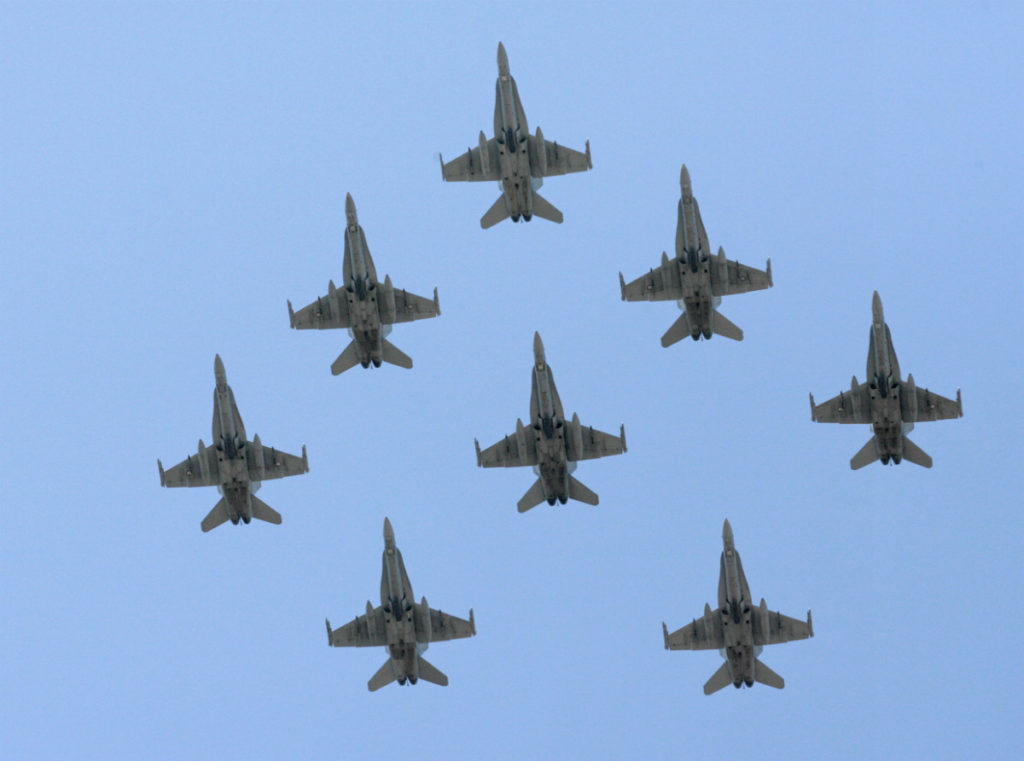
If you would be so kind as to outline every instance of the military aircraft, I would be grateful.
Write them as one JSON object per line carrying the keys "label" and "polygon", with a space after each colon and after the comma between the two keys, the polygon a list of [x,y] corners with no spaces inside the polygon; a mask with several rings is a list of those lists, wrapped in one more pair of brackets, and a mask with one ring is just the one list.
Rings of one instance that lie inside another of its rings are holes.
{"label": "military aircraft", "polygon": [[531,136],[515,80],[510,74],[507,56],[503,45],[498,42],[498,73],[494,119],[494,138],[487,140],[483,131],[479,132],[479,144],[461,156],[447,163],[441,160],[443,180],[448,181],[498,181],[502,194],[481,219],[481,227],[486,229],[511,216],[514,222],[530,220],[534,215],[558,223],[563,221],[562,213],[536,192],[542,185],[544,177],[592,169],[589,140],[583,153],[561,146],[556,142],[546,141],[539,126],[535,136]]}
{"label": "military aircraft", "polygon": [[722,296],[769,288],[773,285],[770,258],[764,272],[726,258],[721,246],[716,256],[712,254],[697,202],[693,194],[688,171],[684,163],[681,170],[681,198],[678,204],[678,214],[675,257],[670,260],[664,251],[659,267],[627,284],[619,272],[621,298],[625,301],[653,301],[676,300],[683,313],[661,338],[662,347],[667,347],[688,336],[695,341],[702,337],[709,339],[714,333],[739,341],[743,340],[743,331],[717,311]]}
{"label": "military aircraft", "polygon": [[704,693],[710,695],[731,683],[737,688],[744,684],[749,687],[756,681],[782,690],[785,681],[757,658],[764,646],[812,637],[813,629],[810,609],[805,622],[769,611],[763,598],[757,608],[753,608],[751,595],[738,552],[734,548],[733,535],[729,521],[725,520],[723,527],[723,551],[721,556],[718,592],[718,610],[713,611],[706,603],[703,617],[670,634],[663,621],[664,647],[670,650],[693,650],[718,649],[725,661],[704,686]]}
{"label": "military aircraft", "polygon": [[351,194],[346,194],[347,225],[344,237],[343,289],[338,290],[332,279],[328,286],[328,294],[296,312],[288,301],[291,328],[299,329],[326,329],[347,328],[353,340],[330,367],[335,376],[361,363],[363,368],[378,367],[385,362],[409,369],[413,364],[412,359],[386,340],[393,324],[438,316],[441,312],[436,287],[432,300],[393,287],[389,276],[385,277],[383,285],[379,283],[363,230],[358,221],[356,210]]}
{"label": "military aircraft", "polygon": [[430,642],[469,637],[477,634],[472,608],[468,621],[430,608],[425,597],[417,604],[390,522],[385,517],[383,565],[381,584],[381,605],[374,609],[368,600],[365,614],[357,616],[352,622],[333,630],[328,619],[326,623],[329,645],[339,647],[386,646],[389,658],[368,682],[368,689],[373,692],[395,680],[401,685],[416,684],[419,678],[443,686],[448,684],[448,677],[422,657]]}
{"label": "military aircraft", "polygon": [[960,389],[954,401],[917,387],[912,374],[902,380],[889,328],[885,322],[880,297],[875,290],[872,302],[873,321],[870,331],[865,384],[860,384],[853,375],[850,392],[845,392],[817,406],[811,393],[810,401],[812,420],[818,422],[871,424],[874,435],[850,461],[851,469],[858,469],[879,459],[885,464],[898,464],[904,459],[927,468],[932,467],[932,459],[906,436],[917,422],[956,418],[963,416]]}
{"label": "military aircraft", "polygon": [[247,524],[254,518],[274,524],[282,523],[281,515],[254,495],[262,481],[308,473],[307,449],[303,445],[301,458],[263,446],[258,435],[249,442],[231,388],[227,383],[223,362],[217,354],[214,367],[216,380],[212,429],[213,443],[209,448],[199,439],[198,452],[167,471],[157,459],[161,485],[167,487],[215,486],[223,496],[201,523],[202,532],[207,532],[230,519],[236,525],[241,521]]}
{"label": "military aircraft", "polygon": [[539,478],[518,502],[518,512],[525,512],[546,500],[550,506],[557,501],[564,505],[571,498],[592,505],[598,505],[598,496],[572,476],[577,461],[624,453],[626,449],[624,426],[620,426],[620,433],[618,437],[581,425],[577,413],[573,415],[571,422],[566,420],[550,367],[546,364],[544,348],[539,333],[535,333],[530,412],[531,426],[524,426],[521,419],[517,420],[516,432],[483,451],[475,439],[477,463],[480,467],[513,467],[530,465]]}

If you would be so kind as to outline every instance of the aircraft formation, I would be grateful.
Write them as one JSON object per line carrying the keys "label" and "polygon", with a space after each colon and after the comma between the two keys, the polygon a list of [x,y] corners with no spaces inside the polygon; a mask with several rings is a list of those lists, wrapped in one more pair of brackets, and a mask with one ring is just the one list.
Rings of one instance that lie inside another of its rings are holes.
{"label": "aircraft formation", "polygon": [[[480,132],[478,146],[441,166],[444,181],[496,181],[502,193],[479,222],[485,230],[506,219],[528,222],[535,216],[560,224],[564,215],[537,192],[545,177],[592,169],[589,140],[583,153],[546,140],[539,126],[532,136],[503,44],[498,43],[493,139]],[[743,331],[717,311],[723,296],[773,287],[770,258],[763,271],[727,258],[721,245],[713,255],[685,163],[681,169],[674,258],[663,252],[660,265],[627,284],[619,272],[622,301],[675,301],[682,312],[660,340],[666,348],[689,336],[695,341],[718,335],[742,342]],[[330,367],[334,376],[360,365],[366,369],[388,363],[410,370],[413,360],[386,339],[395,324],[440,316],[441,311],[436,287],[432,300],[394,287],[388,274],[381,284],[351,194],[346,195],[342,287],[329,280],[327,294],[297,311],[287,302],[292,329],[347,329],[352,339]],[[484,450],[474,442],[478,467],[532,467],[537,478],[516,505],[521,514],[544,502],[566,504],[570,499],[597,506],[598,495],[572,476],[578,462],[627,452],[624,424],[617,436],[581,424],[577,413],[567,420],[539,332],[534,334],[529,422],[517,418],[515,431]],[[810,396],[812,421],[870,424],[873,437],[849,462],[853,470],[879,460],[884,464],[899,464],[903,459],[930,469],[933,460],[906,436],[917,422],[962,417],[960,390],[954,401],[917,386],[911,374],[903,381],[878,292],[874,292],[865,383],[852,380],[850,389],[818,406]],[[211,447],[199,440],[198,451],[167,471],[157,462],[162,487],[216,486],[221,498],[200,524],[204,533],[224,523],[282,522],[281,515],[254,495],[263,481],[309,472],[305,445],[301,457],[263,446],[258,435],[249,441],[219,354],[214,361],[215,387]],[[757,658],[765,646],[814,636],[810,609],[805,622],[769,610],[763,597],[755,607],[728,519],[723,524],[717,609],[706,603],[702,617],[671,633],[663,622],[664,647],[669,650],[718,650],[725,661],[703,687],[709,695],[731,684],[737,688],[758,683],[781,689],[785,681]],[[335,630],[326,622],[329,646],[384,647],[389,657],[367,684],[371,692],[391,683],[415,684],[421,679],[444,687],[449,678],[421,656],[430,643],[476,635],[473,609],[466,620],[429,607],[425,596],[417,604],[391,522],[386,517],[379,607],[367,601],[365,613]]]}

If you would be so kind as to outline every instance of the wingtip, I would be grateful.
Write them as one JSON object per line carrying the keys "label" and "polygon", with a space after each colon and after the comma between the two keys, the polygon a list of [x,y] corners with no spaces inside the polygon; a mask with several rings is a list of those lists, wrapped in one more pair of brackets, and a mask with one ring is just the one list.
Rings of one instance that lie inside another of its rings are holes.
{"label": "wingtip", "polygon": [[593,168],[591,155],[591,151],[589,139],[587,139],[585,145],[585,153],[587,161],[588,169],[592,169]]}
{"label": "wingtip", "polygon": [[626,301],[626,286],[623,275],[620,270],[619,274],[620,290],[620,296],[621,300]]}
{"label": "wingtip", "polygon": [[815,411],[814,413],[815,405],[813,394],[809,392],[809,399],[811,411],[811,420],[816,422]]}
{"label": "wingtip", "polygon": [[474,637],[477,633],[475,623],[474,611],[472,607],[469,612],[469,620],[471,627]]}
{"label": "wingtip", "polygon": [[623,452],[624,454],[628,451],[625,434],[624,428],[624,424],[620,424],[620,439],[622,444]]}
{"label": "wingtip", "polygon": [[961,391],[958,387],[957,392],[957,398],[956,398],[959,416],[959,417],[963,417],[962,400],[961,395]]}
{"label": "wingtip", "polygon": [[304,472],[309,472],[308,459],[306,446],[307,445],[303,444],[302,449],[302,460],[304,468]]}
{"label": "wingtip", "polygon": [[161,486],[165,486],[165,473],[161,461],[158,457],[158,468]]}
{"label": "wingtip", "polygon": [[768,279],[769,287],[773,287],[773,280],[771,262],[770,256],[767,260],[766,268],[766,272]]}
{"label": "wingtip", "polygon": [[667,651],[669,648],[669,635],[665,621],[662,622],[663,632],[664,647]]}
{"label": "wingtip", "polygon": [[474,441],[476,456],[477,463],[478,467],[482,465],[482,458],[481,451],[478,440],[475,437]]}
{"label": "wingtip", "polygon": [[325,618],[325,623],[327,632],[328,644],[330,647],[331,643],[331,639],[332,631],[329,619]]}
{"label": "wingtip", "polygon": [[436,316],[441,316],[441,309],[439,303],[438,290],[436,285],[433,292],[433,300],[436,312]]}
{"label": "wingtip", "polygon": [[810,608],[807,613],[807,623],[809,631],[810,636],[813,637],[814,635],[812,616]]}

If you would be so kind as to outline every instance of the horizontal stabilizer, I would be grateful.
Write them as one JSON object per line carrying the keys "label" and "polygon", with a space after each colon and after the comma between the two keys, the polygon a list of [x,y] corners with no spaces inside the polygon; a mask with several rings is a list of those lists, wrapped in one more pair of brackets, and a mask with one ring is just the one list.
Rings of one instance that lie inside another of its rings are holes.
{"label": "horizontal stabilizer", "polygon": [[331,371],[333,375],[338,375],[360,363],[361,360],[356,342],[353,340],[339,356],[331,366]]}
{"label": "horizontal stabilizer", "polygon": [[518,502],[518,511],[522,513],[527,511],[538,505],[546,499],[542,482],[539,478]]}
{"label": "horizontal stabilizer", "polygon": [[692,331],[688,319],[687,315],[684,311],[677,320],[671,326],[661,339],[661,343],[663,347],[668,347],[681,340],[692,335]]}
{"label": "horizontal stabilizer", "polygon": [[754,670],[755,681],[777,689],[784,689],[784,679],[759,660],[755,659]]}
{"label": "horizontal stabilizer", "polygon": [[724,661],[721,666],[704,685],[703,690],[707,696],[727,686],[732,683],[732,678],[729,669],[728,661]]}
{"label": "horizontal stabilizer", "polygon": [[569,475],[569,498],[591,505],[597,505],[599,501],[598,495],[592,491],[575,478]]}
{"label": "horizontal stabilizer", "polygon": [[389,658],[368,682],[368,687],[369,691],[375,691],[395,680],[396,678],[392,664]]}
{"label": "horizontal stabilizer", "polygon": [[222,498],[214,507],[203,520],[201,524],[201,528],[203,532],[207,532],[227,521],[230,517],[227,507],[226,499]]}
{"label": "horizontal stabilizer", "polygon": [[738,341],[743,341],[743,331],[737,326],[726,318],[718,311],[714,310],[711,316],[711,322],[712,332],[727,338]]}
{"label": "horizontal stabilizer", "polygon": [[480,220],[481,227],[486,230],[499,222],[509,217],[509,213],[504,195],[501,195]]}
{"label": "horizontal stabilizer", "polygon": [[413,363],[411,358],[385,339],[382,342],[382,353],[381,357],[382,361],[401,367],[408,369],[412,369]]}
{"label": "horizontal stabilizer", "polygon": [[549,202],[537,193],[533,194],[533,215],[557,223],[563,223],[563,214]]}
{"label": "horizontal stabilizer", "polygon": [[928,468],[932,468],[932,458],[904,435],[902,439],[903,459],[923,467]]}
{"label": "horizontal stabilizer", "polygon": [[432,683],[442,686],[448,686],[448,677],[422,657],[418,657],[419,678]]}
{"label": "horizontal stabilizer", "polygon": [[850,461],[850,468],[856,470],[879,459],[879,453],[876,438],[873,436]]}
{"label": "horizontal stabilizer", "polygon": [[253,518],[277,525],[282,523],[281,515],[263,501],[251,495],[252,511]]}

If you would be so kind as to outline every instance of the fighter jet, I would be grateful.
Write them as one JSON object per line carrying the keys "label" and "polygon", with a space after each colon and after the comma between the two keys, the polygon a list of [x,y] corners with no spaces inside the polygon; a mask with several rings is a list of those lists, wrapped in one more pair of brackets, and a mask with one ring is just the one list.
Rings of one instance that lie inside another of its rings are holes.
{"label": "fighter jet", "polygon": [[562,213],[536,192],[542,185],[544,177],[592,169],[589,140],[583,153],[546,141],[539,126],[531,137],[515,80],[510,74],[507,55],[500,41],[498,48],[498,74],[494,118],[494,138],[488,140],[482,130],[479,134],[479,144],[461,156],[447,163],[441,160],[443,180],[448,181],[498,181],[502,194],[481,219],[481,227],[486,229],[511,216],[514,222],[530,220],[534,215],[558,223],[563,221]]}
{"label": "fighter jet", "polygon": [[622,301],[653,301],[676,300],[683,313],[661,338],[662,347],[668,347],[688,336],[695,340],[718,334],[737,341],[743,340],[743,331],[717,311],[722,296],[769,288],[773,285],[770,258],[764,272],[726,258],[724,250],[720,246],[717,255],[712,254],[697,202],[693,194],[688,169],[683,164],[680,177],[681,198],[678,204],[678,214],[675,257],[670,260],[664,251],[660,266],[626,285],[621,271],[619,276]]}
{"label": "fighter jet", "polygon": [[718,610],[713,611],[706,603],[703,617],[670,634],[663,621],[664,647],[670,650],[693,650],[718,649],[725,662],[704,685],[704,693],[710,695],[731,683],[737,688],[744,684],[749,687],[756,681],[782,690],[785,681],[757,658],[764,646],[812,637],[813,629],[810,609],[805,622],[769,611],[763,598],[756,609],[752,607],[752,600],[739,555],[734,547],[733,536],[729,521],[725,520],[723,527],[723,551],[721,556],[718,592]]}
{"label": "fighter jet", "polygon": [[573,414],[571,421],[566,421],[551,369],[546,363],[544,349],[539,333],[535,333],[530,412],[531,423],[528,428],[518,418],[515,432],[482,452],[475,439],[477,463],[480,467],[513,467],[530,465],[539,478],[518,502],[518,512],[525,512],[546,500],[550,506],[557,501],[564,505],[571,498],[592,505],[598,505],[599,497],[571,475],[578,461],[627,452],[623,425],[618,437],[581,425],[577,414]]}
{"label": "fighter jet", "polygon": [[350,193],[346,194],[347,225],[344,236],[343,289],[337,289],[332,279],[328,284],[328,294],[296,312],[288,301],[291,328],[299,329],[326,329],[347,328],[353,340],[331,366],[332,374],[338,375],[360,363],[363,368],[378,367],[385,362],[409,369],[413,364],[412,359],[386,340],[393,324],[439,316],[441,312],[436,287],[432,300],[393,287],[390,277],[386,275],[382,286],[379,282],[362,227],[358,223],[356,208]]}
{"label": "fighter jet", "polygon": [[917,422],[963,417],[960,389],[954,401],[917,387],[912,374],[902,380],[889,328],[885,322],[879,293],[874,291],[872,304],[873,317],[870,332],[865,384],[860,384],[853,375],[850,392],[844,392],[820,405],[816,405],[812,393],[810,397],[812,420],[818,422],[871,424],[874,435],[850,461],[850,469],[858,469],[879,459],[885,464],[898,464],[904,459],[927,468],[932,467],[932,459],[906,436]]}
{"label": "fighter jet", "polygon": [[329,645],[339,647],[386,646],[389,658],[368,682],[368,690],[375,691],[395,680],[401,685],[416,684],[419,678],[442,686],[448,685],[448,677],[422,657],[430,642],[469,637],[476,635],[475,622],[472,608],[466,620],[430,608],[425,597],[416,603],[401,553],[396,546],[394,533],[389,520],[385,517],[383,565],[381,584],[381,605],[374,609],[368,600],[365,614],[357,616],[352,622],[333,630],[328,619],[326,623]]}
{"label": "fighter jet", "polygon": [[249,442],[231,388],[227,383],[224,366],[220,356],[216,354],[214,367],[216,380],[212,429],[213,443],[209,448],[199,439],[198,452],[167,471],[157,459],[161,485],[167,487],[215,486],[223,496],[201,523],[202,532],[207,532],[230,519],[236,525],[241,521],[247,524],[254,518],[274,524],[282,523],[281,515],[254,495],[264,480],[308,473],[306,446],[302,448],[302,458],[263,446],[258,435]]}

